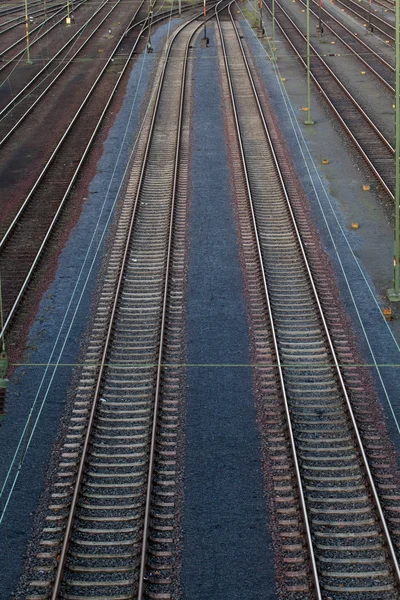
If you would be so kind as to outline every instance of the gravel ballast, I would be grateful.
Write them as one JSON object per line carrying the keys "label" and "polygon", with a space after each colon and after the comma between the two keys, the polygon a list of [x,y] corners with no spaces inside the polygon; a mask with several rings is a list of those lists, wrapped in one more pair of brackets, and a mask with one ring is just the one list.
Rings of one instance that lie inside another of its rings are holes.
{"label": "gravel ballast", "polygon": [[[53,445],[60,427],[60,419],[63,413],[73,370],[73,365],[77,362],[81,343],[90,315],[90,308],[105,247],[107,232],[113,217],[114,204],[139,124],[141,107],[150,80],[152,68],[168,25],[154,32],[152,38],[156,53],[142,55],[133,68],[123,105],[110,131],[80,218],[59,258],[59,265],[55,279],[43,297],[35,322],[30,331],[24,360],[37,366],[22,365],[16,368],[9,387],[7,402],[7,416],[0,430],[0,485],[4,487],[1,502],[2,513],[9,497],[7,509],[0,527],[0,597],[5,600],[12,597],[22,572],[25,551],[32,532],[34,517],[43,488]],[[28,434],[24,431],[31,409],[32,417],[26,429],[33,431],[33,438],[24,457]],[[46,370],[46,364],[58,361],[62,366]],[[23,463],[18,474],[18,467],[23,457]],[[81,277],[73,294],[81,270]],[[17,448],[22,436],[22,445]],[[88,251],[88,259],[83,262]]]}
{"label": "gravel ballast", "polygon": [[187,319],[187,348],[188,352],[187,393],[186,450],[184,477],[183,548],[182,584],[184,597],[193,600],[255,598],[266,600],[276,598],[270,537],[267,522],[267,507],[263,492],[263,477],[251,369],[242,366],[250,363],[248,325],[229,177],[229,170],[220,94],[213,29],[207,26],[210,48],[201,48],[198,40],[196,54],[191,208]]}
{"label": "gravel ballast", "polygon": [[[394,445],[400,450],[399,426],[397,420],[400,403],[398,391],[400,357],[398,344],[399,334],[399,319],[387,324],[382,314],[382,308],[387,305],[386,292],[392,279],[393,233],[390,210],[371,174],[357,155],[352,145],[313,87],[311,95],[313,126],[304,126],[305,114],[302,109],[306,104],[307,91],[305,73],[295,58],[289,57],[284,42],[279,38],[277,44],[280,55],[276,70],[267,56],[268,40],[264,40],[265,48],[244,19],[242,25],[245,38],[254,54],[256,63],[263,78],[302,183],[307,194],[311,209],[324,246],[332,262],[342,296],[342,301],[357,336],[360,350],[375,379],[377,392],[386,415],[388,428]],[[371,184],[371,191],[362,190],[365,183]],[[322,158],[329,159],[329,165],[322,165]],[[266,21],[267,35],[271,27],[270,21]],[[352,223],[357,223],[360,228],[353,230]],[[394,314],[399,308],[393,305]]]}

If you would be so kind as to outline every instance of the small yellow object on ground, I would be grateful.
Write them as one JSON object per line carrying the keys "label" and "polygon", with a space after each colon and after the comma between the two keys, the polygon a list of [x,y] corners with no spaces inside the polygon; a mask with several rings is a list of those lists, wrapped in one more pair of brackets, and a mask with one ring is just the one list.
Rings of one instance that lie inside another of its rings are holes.
{"label": "small yellow object on ground", "polygon": [[383,308],[383,314],[386,320],[391,320],[393,316],[392,312],[392,308],[388,307],[390,308]]}

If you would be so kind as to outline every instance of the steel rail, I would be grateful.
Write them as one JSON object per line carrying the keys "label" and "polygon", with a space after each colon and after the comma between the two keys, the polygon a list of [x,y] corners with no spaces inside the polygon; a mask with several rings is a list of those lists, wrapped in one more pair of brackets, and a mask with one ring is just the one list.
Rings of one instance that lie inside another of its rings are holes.
{"label": "steel rail", "polygon": [[394,13],[395,11],[394,7],[394,3],[389,0],[373,0],[375,4],[389,11]]}
{"label": "steel rail", "polygon": [[[0,17],[3,15],[11,14],[15,12],[20,12],[24,11],[24,6],[21,2],[19,6],[14,6],[6,8],[0,10]],[[28,3],[28,11],[30,7],[37,6],[41,6],[43,3],[39,0],[35,2]],[[54,3],[49,1],[48,6],[50,6]]]}
{"label": "steel rail", "polygon": [[[4,322],[3,327],[0,332],[0,336],[5,334],[15,316],[16,312],[44,251],[68,198],[74,184],[80,172],[107,111],[110,105],[122,78],[138,45],[140,38],[147,29],[146,24],[148,20],[147,18],[137,24],[137,26],[142,25],[142,30],[138,33],[138,38],[131,50],[121,71],[118,79],[101,114],[98,122],[90,138],[57,209],[27,274]],[[11,233],[10,228],[14,229],[40,182],[38,179],[33,188],[20,208],[16,216],[0,242],[0,252],[5,243],[5,237],[9,237]],[[88,100],[94,89],[112,58],[112,55],[86,97],[84,103]],[[50,166],[56,155],[55,150],[39,176],[40,180],[44,176]],[[171,11],[169,10],[164,13],[161,13],[157,19],[153,19],[153,24],[171,16]],[[134,26],[129,25],[125,32],[130,32]],[[125,33],[121,36],[119,44],[125,40]],[[182,10],[189,10],[193,7],[188,5],[187,7],[182,7]],[[69,130],[79,115],[74,116],[74,121],[70,123]],[[178,14],[178,9],[175,9],[172,14]],[[63,141],[66,136],[67,131],[63,137]],[[82,104],[79,111],[83,110]]]}
{"label": "steel rail", "polygon": [[[107,111],[110,104],[140,40],[142,34],[146,27],[142,26],[142,30],[139,33],[138,38],[127,57],[123,68],[104,108],[95,129],[92,134],[89,141],[77,166],[66,191],[52,220],[38,251],[15,301],[5,321],[0,335],[4,335],[10,324],[13,318],[34,271],[57,221],[62,209],[77,178],[79,173]],[[74,117],[39,176],[34,185],[0,243],[0,251],[13,230],[17,224],[21,215],[27,206],[30,200],[55,157],[57,153],[95,89],[102,76],[105,72],[120,44],[124,41],[125,32],[121,37],[117,46],[93,84]],[[142,0],[141,7],[145,0]],[[129,26],[126,31],[132,27]]]}
{"label": "steel rail", "polygon": [[[56,27],[61,24],[65,22],[65,15],[63,17],[40,35],[36,38],[32,39],[30,46],[31,47],[37,43]],[[30,32],[30,36],[38,30],[42,29],[44,24],[47,23],[60,13],[62,13],[65,9],[65,7],[62,7],[58,10],[45,21],[34,28]],[[0,73],[9,66],[9,64],[13,62],[24,54],[26,50],[24,46],[24,48],[16,54],[10,59],[6,61],[4,65],[0,67]],[[23,36],[8,47],[0,52],[0,58],[2,57],[16,46],[22,43],[27,39]],[[87,2],[87,0],[83,0],[76,4],[71,9],[71,13],[75,12],[78,9]]]}
{"label": "steel rail", "polygon": [[[358,3],[353,0],[348,0],[355,8],[347,4],[341,0],[336,0],[336,3],[339,4],[347,9],[352,13],[359,19],[363,19],[364,21],[368,21],[369,13],[368,9],[364,8]],[[373,23],[374,29],[378,31],[383,35],[390,39],[393,42],[395,42],[395,38],[387,31],[386,31],[380,27],[384,26],[385,27],[394,34],[395,29],[393,25],[387,21],[381,18],[377,15],[371,12],[371,18],[376,20],[381,26],[377,25],[376,22]],[[364,15],[363,17],[356,9],[360,8]]]}
{"label": "steel rail", "polygon": [[[14,12],[21,12],[25,9],[22,3],[18,6],[14,6],[6,8],[0,10],[0,17],[4,15],[16,13]],[[33,6],[40,5],[40,1],[36,1],[38,2],[33,2],[27,5],[29,9],[29,6]]]}
{"label": "steel rail", "polygon": [[[94,31],[85,39],[83,43],[67,61],[56,76],[36,99],[28,108],[25,112],[0,141],[0,149],[4,144],[29,114],[33,109],[48,92],[58,79],[71,64],[86,45],[91,39],[114,9],[118,6],[121,0],[116,0],[111,9],[98,25]],[[11,110],[4,114],[9,108],[13,107],[18,99],[33,83],[42,74],[46,71],[51,63],[63,52],[76,36],[82,32],[87,26],[87,25],[110,0],[106,0],[98,10],[81,28],[57,53],[36,75],[19,93],[15,95],[11,101],[0,111],[0,121],[5,119]],[[172,12],[167,10],[166,12],[157,14],[156,17],[164,18]],[[124,37],[128,33],[133,25],[131,24],[124,33]],[[147,17],[136,24],[143,24],[147,21]],[[183,12],[191,7],[182,7]],[[171,14],[176,14],[178,9],[174,9]],[[25,99],[23,97],[21,101]]]}
{"label": "steel rail", "polygon": [[[289,196],[274,148],[273,144],[258,96],[257,92],[241,39],[229,7],[229,11],[247,70],[265,133],[268,140],[292,224],[301,253],[322,324],[331,355],[336,374],[338,378],[358,446],[377,511],[381,522],[397,581],[400,586],[400,567],[377,490],[352,406],[339,362],[322,306],[304,245],[291,204]],[[274,331],[274,323],[270,301],[267,297],[268,308],[272,328]],[[284,379],[282,368],[280,361],[279,354],[276,355],[279,366],[280,380]],[[290,413],[286,393],[284,392],[286,414],[290,418]],[[273,338],[276,353],[279,349],[276,334],[273,330]],[[257,226],[254,209],[251,207],[254,225]],[[289,424],[291,441],[293,444],[294,440],[292,428]],[[302,506],[305,507],[305,500],[302,490]],[[298,459],[295,458],[296,472],[298,472]],[[257,237],[257,242],[260,256],[261,249]],[[246,184],[248,179],[246,174]]]}
{"label": "steel rail", "polygon": [[[382,176],[369,157],[366,151],[361,145],[351,130],[348,126],[330,98],[311,70],[311,78],[341,124],[374,175],[390,198],[394,201],[394,194]],[[339,84],[343,91],[359,112],[369,126],[378,136],[394,157],[394,148],[383,135],[361,107],[352,96],[317,52],[311,44],[310,48],[315,52],[315,56],[327,70],[334,80]],[[302,55],[277,18],[276,23],[287,41],[294,51],[302,65],[306,70],[307,66]],[[279,7],[291,24],[298,32],[305,41],[305,37],[290,18],[280,4],[275,0],[275,6]],[[262,0],[264,6],[271,15],[271,10],[265,0]]]}
{"label": "steel rail", "polygon": [[[90,97],[91,97],[99,82],[120,46],[124,40],[126,31],[130,28],[130,24],[121,36],[113,51],[92,85],[61,138],[43,168],[36,181],[33,185],[28,195],[24,201],[4,235],[0,241],[0,251],[4,246],[13,230],[19,220],[21,215],[24,211],[45,174],[51,165],[53,161],[81,113]],[[132,20],[133,21],[146,0],[142,0],[141,3]]]}
{"label": "steel rail", "polygon": [[[102,356],[99,367],[92,405],[89,416],[72,498],[55,580],[50,600],[57,600],[60,589],[79,496],[88,449],[94,423],[94,419],[99,401],[102,382],[119,301],[120,291],[122,287],[132,234],[135,223],[138,204],[143,183],[157,114],[168,60],[172,45],[179,33],[190,23],[198,19],[198,14],[196,16],[180,26],[171,37],[169,41],[162,72],[158,83],[155,104],[146,145],[130,222],[120,267],[118,279],[115,290],[113,303],[109,318]],[[156,393],[154,406],[149,464],[148,489],[152,484],[152,477],[150,478],[154,468],[155,440],[157,424],[161,371],[162,349],[166,316],[166,308],[168,288],[168,276],[172,243],[173,209],[175,205],[177,166],[176,162],[179,156],[179,147],[177,142],[172,201],[170,214],[169,237],[163,300],[162,315],[157,368]],[[146,509],[147,519],[144,526],[148,527],[148,520],[150,512],[149,503],[151,492],[146,494]],[[144,568],[142,559],[139,580],[143,585]],[[182,116],[180,112],[179,125],[181,125]],[[139,591],[138,599],[142,597],[142,591]],[[186,60],[185,62],[184,72],[186,75]],[[181,91],[181,110],[183,105]],[[147,555],[147,548],[144,557]]]}
{"label": "steel rail", "polygon": [[[332,32],[339,41],[364,64],[365,67],[369,69],[388,90],[394,93],[394,87],[367,62],[350,44],[325,21],[323,21],[325,28]],[[321,12],[326,14],[329,18],[337,24],[358,43],[361,45],[379,61],[379,62],[393,73],[395,71],[394,66],[390,65],[387,61],[361,39],[352,32],[340,21],[322,6]],[[318,20],[318,15],[314,10],[310,9],[311,14]],[[306,3],[304,0],[300,0],[301,4],[306,7]],[[316,5],[318,5],[317,0],[311,0]]]}
{"label": "steel rail", "polygon": [[[48,85],[45,89],[20,118],[0,141],[0,149],[38,103],[48,92],[58,79],[73,62],[86,45],[105,23],[110,14],[114,11],[122,0],[116,0],[109,11],[76,51],[67,61],[56,76]],[[52,58],[13,98],[4,108],[0,110],[0,121],[5,119],[15,106],[17,100],[22,97],[21,102],[25,99],[24,94],[33,84],[49,67],[57,58],[68,47],[75,37],[79,35],[107,4],[111,0],[106,0],[101,6],[80,29]],[[52,75],[53,71],[45,77],[45,80]],[[42,84],[39,80],[38,85]]]}
{"label": "steel rail", "polygon": [[[166,267],[166,278],[165,291],[163,302],[161,328],[159,352],[157,366],[156,382],[153,420],[150,447],[150,454],[148,478],[144,519],[140,565],[139,584],[137,600],[143,600],[145,589],[145,576],[147,565],[148,541],[148,535],[151,507],[151,498],[152,494],[155,450],[156,443],[157,423],[157,417],[160,393],[162,364],[163,348],[165,325],[167,313],[167,298],[171,251],[172,247],[173,216],[178,178],[179,158],[180,153],[181,133],[185,95],[185,87],[188,55],[191,41],[195,35],[203,26],[203,21],[188,39],[185,51],[184,67],[181,82],[178,133],[175,151],[175,165],[173,177],[172,202],[169,236]],[[214,7],[216,15],[220,5],[223,0],[219,0]],[[171,43],[171,47],[174,39],[186,25],[185,23],[182,28],[177,31]],[[214,17],[210,16],[205,19],[207,22]]]}
{"label": "steel rail", "polygon": [[[0,24],[0,36],[20,25],[23,25],[25,22],[25,18],[22,14],[21,16],[15,17],[4,22]],[[60,7],[65,7],[65,5],[61,3],[52,4],[47,7],[47,12],[52,13]],[[38,10],[30,12],[30,16],[35,15],[39,13],[40,15],[45,14],[43,8],[38,9]],[[9,26],[5,29],[2,28],[8,25]],[[43,22],[39,25],[43,26]]]}
{"label": "steel rail", "polygon": [[[271,332],[276,358],[276,366],[278,371],[288,424],[289,434],[295,468],[300,494],[300,499],[306,533],[307,542],[310,555],[310,559],[316,591],[317,600],[322,600],[322,596],[319,583],[318,574],[309,521],[304,496],[299,464],[295,447],[295,443],[293,431],[291,424],[282,365],[280,358],[278,342],[274,325],[274,320],[268,287],[266,274],[263,261],[260,240],[258,234],[255,212],[252,197],[251,187],[247,167],[247,161],[244,150],[236,104],[224,40],[219,18],[217,16],[217,21],[219,30],[230,94],[243,169],[243,171],[253,226],[258,258],[262,277],[263,286],[271,327]],[[264,119],[262,113],[260,113],[263,123]],[[257,104],[259,105],[257,95],[256,97]],[[266,130],[268,138],[270,133]]]}
{"label": "steel rail", "polygon": [[[0,120],[6,119],[8,109],[14,106],[18,100],[48,68],[81,34],[87,27],[88,25],[111,0],[105,0],[99,7],[69,40],[57,52],[33,78],[15,95],[11,101],[0,110]],[[80,47],[67,62],[52,83],[56,81],[58,77],[71,63],[103,24],[108,17],[115,9],[122,0],[116,0],[109,11],[88,37],[84,41]],[[0,142],[0,148],[11,133],[10,131]],[[14,130],[17,126],[16,124],[13,128]]]}

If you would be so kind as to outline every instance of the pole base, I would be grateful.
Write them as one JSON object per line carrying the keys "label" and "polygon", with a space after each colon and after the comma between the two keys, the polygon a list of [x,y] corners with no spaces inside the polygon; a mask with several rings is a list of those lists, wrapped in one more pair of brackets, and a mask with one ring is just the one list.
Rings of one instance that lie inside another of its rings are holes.
{"label": "pole base", "polygon": [[309,119],[308,119],[303,123],[306,125],[313,125],[316,123],[313,120]]}
{"label": "pole base", "polygon": [[32,65],[33,64],[32,60],[28,59],[26,61],[27,66],[28,65]]}
{"label": "pole base", "polygon": [[273,62],[277,61],[277,57],[275,55],[271,55],[270,58],[271,61]]}
{"label": "pole base", "polygon": [[393,288],[391,288],[387,290],[387,296],[389,301],[394,302],[399,302],[400,300],[400,291],[395,291],[395,289]]}

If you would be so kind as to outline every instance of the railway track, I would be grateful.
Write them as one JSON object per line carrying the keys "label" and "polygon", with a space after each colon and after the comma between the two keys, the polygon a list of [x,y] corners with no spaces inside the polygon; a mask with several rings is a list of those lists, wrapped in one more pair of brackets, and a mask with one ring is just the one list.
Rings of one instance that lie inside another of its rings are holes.
{"label": "railway track", "polygon": [[[108,19],[118,6],[121,0],[110,2],[106,0],[59,50],[56,54],[47,61],[42,69],[34,75],[24,87],[17,93],[15,89],[11,100],[0,110],[0,148],[5,144],[16,130],[47,95],[56,83],[63,85],[58,79],[68,70],[76,71],[69,76],[73,79],[79,77],[82,66],[77,63],[83,52],[96,56],[97,49],[91,51],[87,48],[94,36],[98,36],[102,27],[109,29]],[[103,60],[107,60],[114,50],[113,47],[106,47],[102,55]],[[117,46],[121,43],[117,37]],[[115,19],[121,18],[117,13]],[[184,12],[188,7],[183,7]],[[172,14],[177,14],[175,9]],[[157,12],[154,18],[158,18]],[[83,60],[88,56],[82,56]]]}
{"label": "railway track", "polygon": [[[18,12],[24,12],[25,8],[24,4],[19,3],[18,5],[10,6],[5,7],[0,9],[0,18],[4,16]],[[28,8],[29,12],[31,11],[32,7],[34,7],[42,5],[42,4],[41,0],[34,2],[29,2],[28,4]],[[48,3],[51,4],[51,2]]]}
{"label": "railway track", "polygon": [[[64,132],[54,145],[48,158],[41,169],[39,176],[35,178],[29,192],[2,232],[0,243],[0,267],[4,284],[3,305],[5,317],[4,330],[8,328],[51,236],[55,229],[59,217],[67,202],[73,186],[81,172],[83,164],[115,94],[127,70],[140,38],[144,23],[135,27],[128,27],[117,43],[78,107]],[[130,49],[128,53],[121,51],[122,44],[129,45]]]}
{"label": "railway track", "polygon": [[[362,411],[356,416],[352,405],[365,406],[365,393],[353,370],[339,366],[346,354],[343,347],[337,350],[334,342],[337,317],[325,316],[324,308],[330,288],[318,266],[307,258],[317,254],[304,217],[299,219],[298,187],[285,183],[286,176],[279,167],[279,157],[284,158],[282,148],[274,149],[262,106],[241,39],[230,12],[231,20],[219,20],[222,52],[221,66],[226,72],[225,97],[230,100],[232,113],[230,137],[238,210],[251,312],[255,318],[253,341],[260,359],[259,394],[266,404],[279,398],[280,407],[266,413],[275,503],[279,525],[283,577],[287,592],[299,594],[298,598],[309,598],[311,593],[320,598],[359,598],[365,600],[400,598],[400,571],[396,555],[399,539],[396,512],[400,507],[396,484],[391,478],[390,467],[377,450],[379,439],[370,419]],[[322,284],[324,300],[319,295]],[[386,514],[381,506],[386,501]]]}
{"label": "railway track", "polygon": [[358,19],[362,19],[367,29],[369,23],[372,25],[374,33],[378,33],[387,40],[394,44],[395,40],[395,30],[394,25],[389,22],[378,15],[373,11],[369,14],[369,9],[362,6],[360,3],[353,0],[336,0],[335,4],[342,6]]}
{"label": "railway track", "polygon": [[[83,59],[87,58],[84,53],[94,56],[95,50],[90,51],[90,42],[101,33],[102,28],[108,31],[109,27],[108,20],[120,4],[120,0],[113,2],[106,0],[95,11],[89,18],[66,43],[45,64],[19,91],[14,90],[14,94],[8,103],[0,109],[0,149],[37,105],[46,96],[56,83],[62,84],[60,77],[69,69],[76,72],[71,74],[71,79],[79,77],[82,68],[77,59],[83,55]],[[107,49],[104,58],[109,58],[107,54],[112,53],[113,48]]]}
{"label": "railway track", "polygon": [[[139,16],[142,5],[140,5],[131,21],[88,90],[84,99],[78,106],[66,129],[49,152],[49,157],[41,168],[39,176],[35,178],[28,194],[20,203],[17,210],[10,214],[0,230],[0,269],[2,273],[3,291],[4,332],[9,329],[27,289],[56,229],[58,220],[68,202],[74,186],[82,171],[87,156],[118,88],[125,76],[142,34],[147,29],[147,17],[140,21]],[[178,13],[178,9],[161,13],[153,19],[153,25]],[[132,48],[127,54],[123,48],[127,47]]]}
{"label": "railway track", "polygon": [[[169,41],[165,59],[160,63],[158,83],[152,96],[132,168],[114,245],[108,266],[74,409],[74,416],[64,444],[63,458],[52,496],[53,501],[41,545],[49,551],[39,553],[41,577],[31,583],[28,599],[48,598],[51,586],[51,599],[91,598],[95,595],[110,598],[171,598],[174,538],[172,533],[176,507],[176,451],[180,385],[179,332],[182,326],[185,255],[190,112],[186,99],[186,85],[191,85],[191,77],[187,70],[192,36],[203,26],[196,18],[178,28]],[[54,586],[54,560],[62,545]],[[168,369],[161,368],[165,359],[173,363]]]}
{"label": "railway track", "polygon": [[[23,57],[26,51],[26,38],[24,34],[0,52],[0,60],[5,63],[0,67],[0,72],[2,83],[5,78],[10,77],[10,71],[14,70],[16,62]],[[62,6],[49,16],[45,21],[30,29],[30,47],[34,51],[37,44],[44,39],[57,27],[61,25],[65,27],[65,7]],[[82,0],[81,2],[77,2],[70,11],[75,15],[79,8],[86,4],[86,0]],[[49,25],[59,14],[63,15],[50,26],[44,28],[44,25]],[[21,48],[14,54],[10,55],[12,51],[19,46]],[[39,51],[40,59],[42,58]]]}
{"label": "railway track", "polygon": [[[319,53],[316,47],[310,44],[310,57],[311,77],[315,84],[364,159],[374,175],[390,198],[393,199],[394,183],[393,160],[394,148],[328,65]],[[285,38],[297,56],[301,64],[306,68],[305,55],[306,57],[306,38],[279,2],[275,1],[275,7],[276,23]],[[271,0],[264,0],[264,5],[271,15]]]}
{"label": "railway track", "polygon": [[[43,16],[46,18],[47,14],[51,14],[58,9],[62,7],[66,8],[63,3],[50,2],[47,7],[45,12],[42,3],[38,3],[39,8],[37,10],[33,10],[29,12],[29,16],[34,17],[32,18],[36,19]],[[25,24],[25,15],[14,17],[8,20],[0,22],[0,36],[17,27]],[[3,15],[2,14],[3,11],[0,11],[0,20]]]}
{"label": "railway track", "polygon": [[[331,32],[350,52],[354,54],[363,65],[370,70],[383,85],[390,91],[394,93],[394,65],[387,61],[362,39],[354,34],[348,27],[328,11],[321,7],[321,15],[324,28]],[[311,9],[311,14],[318,20],[318,13]],[[317,0],[312,0],[314,5],[318,6]],[[300,2],[304,7],[307,4],[302,0]]]}

